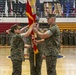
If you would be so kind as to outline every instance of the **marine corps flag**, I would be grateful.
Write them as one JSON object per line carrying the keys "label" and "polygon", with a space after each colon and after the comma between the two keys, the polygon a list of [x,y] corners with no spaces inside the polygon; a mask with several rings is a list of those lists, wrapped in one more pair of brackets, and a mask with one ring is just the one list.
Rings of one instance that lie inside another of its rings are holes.
{"label": "marine corps flag", "polygon": [[[35,7],[36,0],[27,0],[26,7],[26,14],[28,17],[28,23],[30,27],[34,22],[35,24],[36,16],[36,5]],[[35,38],[35,34],[33,30],[31,33],[32,42],[34,50],[34,53],[37,54],[38,52],[38,50],[36,44],[34,42]]]}

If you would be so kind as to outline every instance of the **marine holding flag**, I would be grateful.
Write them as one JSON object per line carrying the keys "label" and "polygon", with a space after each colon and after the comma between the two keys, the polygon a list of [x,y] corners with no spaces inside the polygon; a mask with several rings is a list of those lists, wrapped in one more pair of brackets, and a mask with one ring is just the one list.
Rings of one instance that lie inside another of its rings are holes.
{"label": "marine holding flag", "polygon": [[[34,44],[32,39],[30,38],[33,38],[31,37],[35,35],[33,35],[34,33],[33,31],[30,36],[27,38],[27,42],[29,45],[33,45],[33,48],[29,48],[28,50],[29,54],[30,68],[30,75],[41,75],[41,71],[42,59],[42,52],[40,48],[41,47]],[[40,18],[36,17],[36,10],[34,9],[35,7],[35,0],[31,0],[30,2],[27,0],[26,9],[26,13],[28,17],[29,25],[33,25],[31,24],[35,23],[39,21],[39,19]],[[34,36],[33,40],[34,38],[36,42],[37,36],[36,39],[35,38],[35,37]],[[40,41],[42,41],[41,39]],[[29,8],[29,9],[28,10],[28,8]],[[32,10],[32,8],[33,8],[33,9]],[[32,13],[32,11],[33,11],[33,12]],[[37,50],[37,48],[38,48],[38,49]],[[35,56],[34,57],[34,55],[35,55]],[[36,59],[37,60],[35,60],[35,59]],[[35,65],[34,63],[35,62]],[[31,36],[31,35],[32,35],[32,36]]]}
{"label": "marine holding flag", "polygon": [[27,32],[23,33],[22,32],[25,28],[25,27],[21,29],[21,26],[17,25],[19,24],[15,24],[12,26],[11,27],[7,32],[11,35],[12,35],[10,43],[10,56],[12,64],[12,75],[22,75],[22,62],[25,60],[24,55],[24,47],[32,47],[29,45],[24,44],[23,38],[25,37],[25,38],[29,36],[33,28],[33,25],[29,28]]}
{"label": "marine holding flag", "polygon": [[47,75],[57,75],[56,72],[56,67],[57,59],[60,49],[60,30],[55,21],[56,21],[56,15],[54,14],[48,14],[47,20],[49,27],[50,28],[46,31],[42,33],[38,30],[36,26],[35,26],[34,30],[38,35],[40,38],[45,39],[44,43],[45,41],[45,48],[46,48],[44,53],[46,57],[46,63]]}

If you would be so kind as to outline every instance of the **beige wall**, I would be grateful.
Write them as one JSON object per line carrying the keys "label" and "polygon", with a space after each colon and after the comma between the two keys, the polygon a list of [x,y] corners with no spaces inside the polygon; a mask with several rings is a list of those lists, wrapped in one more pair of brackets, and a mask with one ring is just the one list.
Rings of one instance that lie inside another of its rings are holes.
{"label": "beige wall", "polygon": [[65,22],[59,22],[61,23],[57,22],[58,26],[59,26],[60,30],[67,29],[68,30],[69,29],[74,30],[75,29],[76,31],[76,22],[67,22],[63,23]]}

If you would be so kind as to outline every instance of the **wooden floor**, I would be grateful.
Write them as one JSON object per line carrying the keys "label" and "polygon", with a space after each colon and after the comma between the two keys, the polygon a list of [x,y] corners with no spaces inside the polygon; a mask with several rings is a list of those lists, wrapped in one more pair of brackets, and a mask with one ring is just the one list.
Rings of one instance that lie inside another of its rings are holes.
{"label": "wooden floor", "polygon": [[[65,56],[63,57],[65,58],[58,58],[57,63],[57,75],[76,75],[76,48],[74,47],[62,47],[61,50],[61,55]],[[12,71],[12,66],[11,62],[9,58],[7,58],[10,54],[10,48],[8,47],[0,47],[0,75],[11,75]],[[24,63],[23,61],[22,70],[22,75],[30,75],[29,65],[29,61],[27,59]],[[42,67],[42,75],[47,75],[46,71],[46,67],[45,60],[43,60]]]}

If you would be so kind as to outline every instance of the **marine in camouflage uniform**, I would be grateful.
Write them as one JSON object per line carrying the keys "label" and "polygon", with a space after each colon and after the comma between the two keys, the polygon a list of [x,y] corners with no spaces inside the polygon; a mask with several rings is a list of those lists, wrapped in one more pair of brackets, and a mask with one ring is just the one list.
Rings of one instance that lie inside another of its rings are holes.
{"label": "marine in camouflage uniform", "polygon": [[47,74],[48,75],[56,75],[56,66],[57,58],[60,48],[60,32],[59,27],[55,24],[55,20],[56,16],[55,14],[49,14],[48,17],[48,21],[47,19],[49,26],[50,24],[49,30],[44,33],[40,33],[36,28],[34,29],[37,34],[38,34],[40,38],[45,39],[45,44],[46,48],[45,52],[46,60]]}
{"label": "marine in camouflage uniform", "polygon": [[48,29],[52,32],[49,34],[52,36],[47,39],[45,39],[45,41],[46,45],[44,46],[46,46],[45,57],[46,55],[46,59],[47,73],[49,75],[56,75],[56,66],[57,58],[60,48],[60,32],[58,26],[56,24],[52,26]]}
{"label": "marine in camouflage uniform", "polygon": [[12,64],[13,70],[12,75],[18,75],[16,74],[21,75],[22,71],[22,61],[24,61],[24,40],[23,42],[22,38],[20,34],[16,34],[14,33],[14,29],[17,29],[17,25],[13,25],[15,26],[12,26],[10,31],[11,39],[10,38],[11,42],[10,40],[11,48],[11,52],[10,50],[11,54],[11,56],[10,54],[11,59],[13,66]]}
{"label": "marine in camouflage uniform", "polygon": [[21,75],[21,70],[22,72],[21,68],[22,70],[22,61],[24,61],[24,41],[23,41],[21,36],[18,34],[17,34],[13,36],[11,40],[11,58],[13,65],[13,71],[12,75]]}
{"label": "marine in camouflage uniform", "polygon": [[13,67],[13,70],[12,75],[21,75],[22,71],[22,61],[24,61],[25,60],[24,55],[24,47],[26,47],[24,44],[24,42],[22,38],[25,37],[29,36],[33,28],[33,25],[30,27],[26,33],[22,33],[21,35],[21,31],[20,28],[22,28],[18,25],[16,24],[11,27],[12,36],[10,44],[11,44],[11,59]]}

